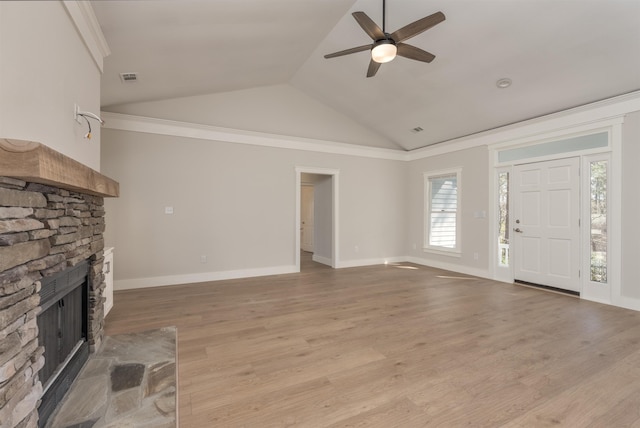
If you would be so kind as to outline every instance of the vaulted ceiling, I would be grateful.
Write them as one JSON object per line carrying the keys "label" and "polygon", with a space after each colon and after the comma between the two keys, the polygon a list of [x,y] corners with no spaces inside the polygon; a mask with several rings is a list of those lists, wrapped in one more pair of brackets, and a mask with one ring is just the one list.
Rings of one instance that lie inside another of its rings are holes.
{"label": "vaulted ceiling", "polygon": [[[103,107],[154,100],[229,92],[274,85],[289,85],[382,137],[388,148],[411,150],[615,96],[640,90],[640,0],[387,0],[386,31],[391,32],[411,22],[441,10],[447,20],[406,42],[436,55],[436,59],[428,64],[399,57],[382,66],[375,77],[365,78],[370,56],[368,51],[326,60],[323,55],[372,42],[350,14],[362,10],[381,26],[383,0],[158,0],[154,1],[93,1],[92,5],[112,53],[106,58],[101,90]],[[139,73],[140,80],[133,87],[122,84],[119,73],[132,71]],[[504,90],[495,85],[502,78],[512,79],[512,85]],[[418,126],[425,131],[412,132]]]}

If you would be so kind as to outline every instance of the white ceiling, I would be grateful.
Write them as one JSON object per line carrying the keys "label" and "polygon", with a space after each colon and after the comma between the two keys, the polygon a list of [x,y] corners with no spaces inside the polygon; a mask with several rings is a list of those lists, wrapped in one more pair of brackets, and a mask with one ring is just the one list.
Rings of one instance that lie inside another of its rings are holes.
{"label": "white ceiling", "polygon": [[[361,9],[382,26],[382,0],[183,0],[129,1],[94,1],[92,4],[112,52],[106,59],[102,83],[102,107],[136,102],[232,91],[287,83],[389,140],[389,148],[411,150],[640,89],[640,0],[387,0],[386,31],[391,32],[413,21],[441,10],[447,16],[444,22],[406,42],[437,55],[431,64],[400,58],[382,66],[375,77],[366,79],[369,51],[327,60],[322,55],[372,42],[350,14]],[[121,84],[120,72],[138,72],[140,79],[134,87]],[[497,89],[496,80],[509,76],[514,83],[509,89]],[[412,133],[414,127],[424,127],[424,132]]]}

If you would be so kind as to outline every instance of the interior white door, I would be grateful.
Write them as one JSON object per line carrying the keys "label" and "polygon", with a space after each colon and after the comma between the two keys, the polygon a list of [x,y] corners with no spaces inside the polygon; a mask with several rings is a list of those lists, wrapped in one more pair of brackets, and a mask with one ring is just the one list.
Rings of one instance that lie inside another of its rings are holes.
{"label": "interior white door", "polygon": [[579,157],[520,165],[514,167],[513,184],[513,214],[511,223],[514,254],[514,278],[518,280],[579,292],[580,284],[580,263]]}
{"label": "interior white door", "polygon": [[301,185],[301,223],[300,227],[301,233],[301,250],[308,252],[313,252],[314,246],[314,187],[311,185]]}

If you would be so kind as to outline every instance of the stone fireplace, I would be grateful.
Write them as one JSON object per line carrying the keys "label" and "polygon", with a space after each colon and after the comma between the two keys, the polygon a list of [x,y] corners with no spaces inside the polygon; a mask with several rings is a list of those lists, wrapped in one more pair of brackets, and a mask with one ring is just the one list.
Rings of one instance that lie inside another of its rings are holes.
{"label": "stone fireplace", "polygon": [[[46,422],[39,419],[38,409],[44,396],[60,395],[51,379],[58,377],[62,365],[74,366],[73,356],[53,354],[59,350],[47,349],[68,347],[75,354],[84,346],[86,352],[94,352],[100,345],[103,337],[104,317],[103,233],[105,229],[103,198],[118,196],[118,183],[79,163],[38,143],[0,139],[0,419],[2,427],[35,427]],[[71,330],[84,329],[84,338],[67,335],[72,343],[60,345],[47,345],[47,339],[39,336],[45,326],[51,327],[55,334],[74,323],[78,323],[76,316],[85,317],[84,325],[72,326]],[[62,301],[50,302],[48,295],[68,272],[84,271],[84,291],[71,291],[74,284],[68,285],[58,293]],[[53,304],[66,308],[57,312],[48,310]],[[79,308],[80,314],[72,315],[69,306]],[[46,319],[38,317],[46,312]]]}

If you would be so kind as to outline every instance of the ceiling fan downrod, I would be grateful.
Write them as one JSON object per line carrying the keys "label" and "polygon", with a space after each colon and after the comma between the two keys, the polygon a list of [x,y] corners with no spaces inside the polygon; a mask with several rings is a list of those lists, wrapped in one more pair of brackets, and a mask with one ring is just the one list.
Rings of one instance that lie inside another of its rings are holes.
{"label": "ceiling fan downrod", "polygon": [[382,20],[382,31],[385,35],[385,37],[387,36],[386,29],[386,0],[383,0]]}

